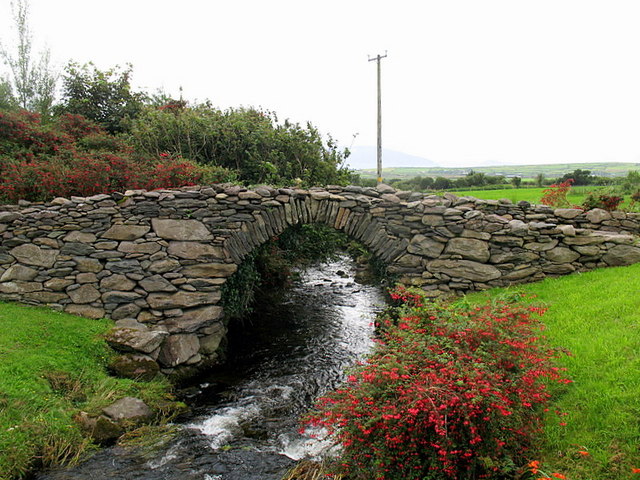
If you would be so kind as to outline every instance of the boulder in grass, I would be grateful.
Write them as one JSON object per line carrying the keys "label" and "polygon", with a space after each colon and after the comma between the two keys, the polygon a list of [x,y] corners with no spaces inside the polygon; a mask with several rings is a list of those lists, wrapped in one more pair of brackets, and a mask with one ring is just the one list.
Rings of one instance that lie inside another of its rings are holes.
{"label": "boulder in grass", "polygon": [[122,426],[125,425],[138,425],[149,421],[153,418],[153,413],[149,407],[140,399],[133,397],[125,397],[118,400],[109,406],[103,409],[103,413],[113,421]]}

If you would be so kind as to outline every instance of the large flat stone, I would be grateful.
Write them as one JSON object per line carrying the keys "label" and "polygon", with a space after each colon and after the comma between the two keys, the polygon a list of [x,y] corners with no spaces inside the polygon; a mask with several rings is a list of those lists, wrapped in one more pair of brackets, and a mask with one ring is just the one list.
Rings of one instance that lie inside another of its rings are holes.
{"label": "large flat stone", "polygon": [[556,263],[570,263],[579,258],[580,254],[572,249],[560,247],[556,247],[546,252],[546,258]]}
{"label": "large flat stone", "polygon": [[167,367],[173,367],[185,363],[192,357],[197,354],[200,347],[200,343],[196,334],[178,334],[169,336],[161,348],[158,358],[158,362]]}
{"label": "large flat stone", "polygon": [[221,277],[227,277],[233,274],[237,269],[237,265],[232,263],[208,263],[204,264],[195,265],[184,267],[181,272],[184,276],[194,278]]}
{"label": "large flat stone", "polygon": [[607,252],[602,258],[609,266],[620,266],[629,265],[640,262],[640,248],[632,245],[616,245]]}
{"label": "large flat stone", "polygon": [[91,285],[83,285],[76,289],[66,291],[73,303],[78,304],[85,304],[93,302],[100,298],[100,292],[96,288]]}
{"label": "large flat stone", "polygon": [[22,294],[39,291],[43,290],[43,284],[38,282],[14,281],[0,283],[0,292],[7,294]]}
{"label": "large flat stone", "polygon": [[171,333],[191,333],[195,332],[219,319],[223,313],[222,307],[209,305],[205,307],[197,308],[185,311],[183,315],[171,318],[161,323]]}
{"label": "large flat stone", "polygon": [[196,242],[184,242],[174,241],[169,243],[168,254],[181,258],[186,259],[214,258],[219,259],[224,258],[224,252],[222,247],[214,246],[213,245]]}
{"label": "large flat stone", "polygon": [[187,308],[199,306],[215,304],[219,301],[221,296],[220,292],[189,292],[182,291],[175,293],[151,293],[147,298],[150,308],[160,310],[180,308]]}
{"label": "large flat stone", "polygon": [[139,281],[139,285],[147,292],[174,292],[178,289],[166,279],[160,275],[153,275],[153,276],[145,278]]}
{"label": "large flat stone", "polygon": [[118,251],[127,253],[142,254],[152,254],[157,252],[162,248],[159,244],[155,242],[147,242],[139,243],[128,241],[122,241],[118,248]]}
{"label": "large flat stone", "polygon": [[433,238],[418,234],[413,237],[407,248],[408,253],[425,256],[432,258],[436,258],[440,256],[445,247],[445,243],[437,241]]}
{"label": "large flat stone", "polygon": [[101,235],[102,238],[117,240],[126,240],[128,241],[140,238],[150,231],[150,227],[142,225],[132,225],[118,224],[114,225]]}
{"label": "large flat stone", "polygon": [[13,248],[9,253],[19,262],[28,265],[32,265],[50,268],[54,265],[59,254],[58,250],[44,249],[32,244],[25,244]]}
{"label": "large flat stone", "polygon": [[457,277],[474,281],[486,282],[501,277],[501,272],[493,266],[467,260],[444,260],[436,259],[427,263],[427,270],[433,273],[443,273],[452,277]]}
{"label": "large flat stone", "polygon": [[490,258],[489,246],[488,243],[482,240],[470,238],[463,238],[453,238],[448,242],[444,252],[445,254],[454,255],[461,255],[463,258],[484,263]]}
{"label": "large flat stone", "polygon": [[160,237],[167,240],[188,241],[196,241],[211,240],[213,237],[205,225],[199,221],[190,219],[185,220],[163,219],[154,218],[152,221],[152,226],[155,233]]}
{"label": "large flat stone", "polygon": [[115,327],[105,334],[105,340],[116,350],[127,352],[134,352],[151,353],[159,347],[167,336],[168,332],[158,331],[144,331],[128,328],[121,328]]}
{"label": "large flat stone", "polygon": [[20,264],[17,264],[10,267],[4,272],[0,278],[0,282],[10,281],[12,280],[29,281],[33,280],[38,274],[37,270]]}

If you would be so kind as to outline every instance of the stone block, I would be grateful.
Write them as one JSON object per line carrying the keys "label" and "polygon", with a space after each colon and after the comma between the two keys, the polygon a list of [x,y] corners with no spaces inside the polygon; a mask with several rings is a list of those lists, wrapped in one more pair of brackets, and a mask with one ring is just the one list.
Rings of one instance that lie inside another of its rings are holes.
{"label": "stone block", "polygon": [[463,258],[483,263],[487,262],[490,258],[489,245],[486,241],[470,238],[459,237],[450,239],[443,253],[450,255],[461,255]]}
{"label": "stone block", "polygon": [[50,268],[54,265],[59,254],[59,251],[51,249],[44,249],[32,244],[24,244],[15,247],[9,252],[17,261],[24,264]]}
{"label": "stone block", "polygon": [[468,260],[443,260],[437,259],[428,262],[426,266],[427,270],[433,273],[443,273],[452,277],[457,277],[474,281],[481,281],[485,282],[502,277],[500,270],[493,266]]}
{"label": "stone block", "polygon": [[219,301],[221,296],[220,292],[185,292],[181,291],[176,293],[152,293],[148,296],[147,301],[152,309],[163,310],[178,308],[189,308],[199,306],[215,304]]}
{"label": "stone block", "polygon": [[199,352],[200,344],[197,335],[193,334],[178,334],[169,336],[164,343],[161,349],[157,361],[165,367],[173,367],[185,363],[191,358]]}
{"label": "stone block", "polygon": [[126,241],[134,240],[143,237],[146,233],[150,231],[151,227],[143,225],[133,225],[115,224],[100,236],[104,238],[115,240]]}
{"label": "stone block", "polygon": [[85,304],[94,302],[100,298],[100,293],[94,286],[90,285],[83,285],[78,288],[74,289],[67,289],[67,293],[73,303],[78,304]]}
{"label": "stone block", "polygon": [[198,241],[211,240],[213,237],[211,233],[203,223],[197,220],[188,219],[184,220],[164,219],[153,218],[151,222],[154,231],[159,237],[167,240],[188,241]]}
{"label": "stone block", "polygon": [[200,264],[184,267],[181,271],[184,276],[194,278],[223,277],[227,277],[234,274],[238,267],[235,263],[207,263],[205,264]]}

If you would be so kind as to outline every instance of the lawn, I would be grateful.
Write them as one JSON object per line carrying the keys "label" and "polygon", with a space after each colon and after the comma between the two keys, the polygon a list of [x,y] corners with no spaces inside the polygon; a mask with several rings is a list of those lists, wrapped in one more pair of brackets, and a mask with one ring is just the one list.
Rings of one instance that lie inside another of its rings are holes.
{"label": "lawn", "polygon": [[137,396],[152,406],[168,397],[169,383],[160,380],[146,383],[108,377],[106,366],[113,353],[101,338],[101,334],[113,325],[109,320],[91,320],[40,308],[0,302],[0,479],[21,478],[31,467],[46,466],[72,460],[92,445],[71,417],[80,411],[97,413],[105,406],[126,395]]}
{"label": "lawn", "polygon": [[632,266],[604,269],[568,276],[510,289],[497,289],[467,296],[467,300],[478,301],[517,292],[535,295],[535,302],[545,304],[549,309],[542,319],[546,326],[546,336],[553,345],[571,354],[561,356],[560,361],[574,382],[559,393],[547,415],[542,458],[538,459],[546,472],[561,472],[571,480],[602,479],[627,479],[640,478],[632,469],[640,467],[640,330],[640,263]]}
{"label": "lawn", "polygon": [[[458,190],[449,192],[459,196],[471,196],[482,199],[493,200],[508,199],[515,203],[519,201],[524,200],[534,204],[541,204],[540,200],[543,196],[543,192],[547,187],[541,188],[518,188],[487,190]],[[576,205],[580,205],[588,194],[590,192],[604,189],[607,187],[573,187],[570,191],[567,197],[569,203]]]}

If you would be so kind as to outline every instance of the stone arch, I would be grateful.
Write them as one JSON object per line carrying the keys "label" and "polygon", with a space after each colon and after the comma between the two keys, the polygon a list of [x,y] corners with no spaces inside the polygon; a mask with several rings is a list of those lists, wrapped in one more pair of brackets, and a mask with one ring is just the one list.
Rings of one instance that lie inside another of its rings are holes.
{"label": "stone arch", "polygon": [[343,232],[350,237],[366,246],[370,251],[386,263],[390,263],[408,248],[408,240],[388,235],[387,229],[369,212],[361,207],[359,212],[353,208],[358,206],[356,202],[337,195],[332,195],[327,192],[314,192],[309,196],[301,199],[290,198],[283,204],[270,204],[264,210],[254,213],[252,220],[243,223],[239,230],[232,233],[224,242],[224,247],[233,261],[239,265],[247,254],[270,239],[280,235],[289,227],[299,224],[319,223]]}
{"label": "stone arch", "polygon": [[359,241],[388,265],[387,272],[397,274],[401,283],[420,287],[431,296],[526,282],[582,270],[640,262],[640,214],[598,210],[558,209],[521,202],[479,200],[471,197],[442,196],[397,191],[383,184],[375,188],[329,186],[309,189],[216,185],[146,192],[140,190],[88,197],[60,198],[46,204],[21,204],[0,207],[0,299],[39,304],[89,317],[111,317],[119,326],[109,339],[116,348],[140,352],[158,361],[167,373],[216,361],[220,341],[225,335],[220,288],[237,269],[243,258],[259,245],[296,223],[324,223]]}

